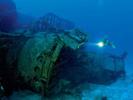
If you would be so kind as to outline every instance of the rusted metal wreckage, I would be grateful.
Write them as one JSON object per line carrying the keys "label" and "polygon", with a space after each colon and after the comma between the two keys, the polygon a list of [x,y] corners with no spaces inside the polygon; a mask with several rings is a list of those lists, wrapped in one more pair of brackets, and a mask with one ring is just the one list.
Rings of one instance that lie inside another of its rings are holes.
{"label": "rusted metal wreckage", "polygon": [[75,26],[76,25],[72,22],[68,20],[61,18],[56,15],[52,13],[49,13],[44,16],[39,18],[39,21],[38,19],[35,21],[30,25],[30,29],[34,32],[47,31],[51,31],[49,32],[53,31],[56,32],[54,31],[58,32],[62,30],[70,30],[74,28]]}
{"label": "rusted metal wreckage", "polygon": [[[77,49],[87,41],[87,33],[83,32],[78,29],[73,29],[75,24],[71,23],[73,22],[67,21],[53,14],[47,14],[47,15],[34,22],[28,29],[20,31],[17,31],[13,33],[4,33],[0,32],[0,65],[2,70],[0,70],[0,77],[3,77],[3,84],[7,83],[5,87],[7,91],[9,90],[10,86],[15,87],[18,85],[19,87],[24,85],[29,87],[33,90],[39,92],[44,92],[44,94],[48,95],[57,82],[56,81],[56,73],[57,66],[55,66],[56,62],[58,59],[62,48],[66,47],[66,46],[74,50],[76,50]],[[96,68],[100,68],[97,66],[90,66],[93,62],[90,62],[91,60],[90,56],[91,58],[92,52],[91,55],[87,54],[87,58],[86,62],[89,63],[90,61],[89,68],[95,70],[87,72],[93,72],[89,74],[95,74],[98,72],[94,73]],[[96,55],[93,55],[94,59],[95,59]],[[124,66],[120,69],[123,70]],[[96,62],[98,64],[94,64],[96,65],[100,64]],[[5,81],[9,81],[10,82],[5,82]]]}
{"label": "rusted metal wreckage", "polygon": [[[34,90],[38,92],[39,92],[43,90],[45,94],[48,94],[50,90],[50,87],[52,87],[52,78],[55,73],[54,70],[54,65],[56,61],[57,60],[61,50],[64,46],[67,46],[71,48],[72,49],[76,49],[80,47],[81,45],[85,43],[86,39],[86,34],[77,29],[73,29],[75,30],[66,31],[59,33],[42,32],[36,33],[33,35],[25,36],[27,35],[21,34],[17,34],[1,33],[0,37],[0,41],[1,47],[0,46],[1,52],[5,50],[5,54],[2,56],[5,56],[5,60],[4,58],[6,64],[1,66],[5,67],[6,66],[8,70],[16,71],[14,74],[14,77],[22,77],[22,80],[19,80],[19,78],[17,78],[18,81],[22,83],[25,83]],[[1,64],[2,64],[3,57],[2,59],[1,57]],[[11,69],[16,69],[14,70]]]}

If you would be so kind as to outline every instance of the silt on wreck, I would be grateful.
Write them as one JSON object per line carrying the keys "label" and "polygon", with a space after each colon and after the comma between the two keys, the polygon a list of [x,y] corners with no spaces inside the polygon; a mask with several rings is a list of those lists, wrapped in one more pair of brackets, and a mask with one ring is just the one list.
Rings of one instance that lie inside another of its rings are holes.
{"label": "silt on wreck", "polygon": [[[37,92],[42,93],[45,95],[50,96],[51,94],[55,94],[61,92],[65,92],[66,88],[70,89],[75,87],[80,84],[87,82],[101,84],[109,84],[115,81],[117,78],[125,76],[124,61],[121,57],[116,57],[115,55],[105,54],[107,53],[99,54],[96,52],[89,52],[84,49],[84,45],[88,40],[87,33],[74,28],[74,24],[59,17],[54,14],[49,13],[52,15],[47,14],[47,15],[39,19],[30,25],[25,29],[19,29],[10,33],[0,32],[0,61],[1,71],[0,69],[1,85],[4,87],[6,95],[10,94],[13,90],[24,89],[28,89]],[[65,21],[64,27],[59,27],[64,25],[60,24],[64,22],[61,21]],[[54,16],[52,20],[47,17]],[[60,23],[55,23],[59,21],[60,19]],[[110,62],[110,65],[106,64]]]}

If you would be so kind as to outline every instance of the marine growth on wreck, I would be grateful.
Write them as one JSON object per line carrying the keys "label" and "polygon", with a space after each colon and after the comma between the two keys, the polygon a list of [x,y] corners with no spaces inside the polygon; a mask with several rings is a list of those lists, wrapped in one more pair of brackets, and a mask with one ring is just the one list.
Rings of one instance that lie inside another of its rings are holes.
{"label": "marine growth on wreck", "polygon": [[[104,52],[105,53],[100,53],[96,51],[86,50],[86,44],[89,44],[90,42],[89,32],[86,32],[76,26],[73,22],[59,16],[53,13],[49,13],[39,18],[32,20],[25,25],[17,22],[17,17],[19,17],[15,15],[21,14],[16,11],[15,5],[12,1],[6,0],[6,2],[3,0],[0,3],[0,36],[0,97],[9,96],[15,91],[29,90],[47,97],[51,97],[51,95],[66,94],[72,94],[76,93],[80,97],[80,92],[76,91],[71,91],[84,83],[103,85],[108,85],[114,83],[117,79],[121,78],[125,78],[126,74],[125,69],[125,59],[127,54],[126,52],[121,55],[120,56]],[[13,11],[9,15],[6,10]],[[6,6],[8,9],[4,10]],[[108,100],[106,99],[100,99],[103,100]],[[106,98],[105,96],[101,98]],[[53,100],[52,98],[48,100]],[[75,99],[80,100],[82,99]]]}

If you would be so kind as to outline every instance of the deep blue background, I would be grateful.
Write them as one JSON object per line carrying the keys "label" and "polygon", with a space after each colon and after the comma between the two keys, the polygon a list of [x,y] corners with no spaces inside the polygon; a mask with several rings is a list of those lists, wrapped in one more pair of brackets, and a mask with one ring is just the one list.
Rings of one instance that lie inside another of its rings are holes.
{"label": "deep blue background", "polygon": [[58,15],[62,17],[66,18],[74,22],[81,28],[86,31],[90,33],[90,42],[98,41],[98,39],[99,39],[105,35],[108,34],[110,40],[111,40],[115,43],[117,48],[115,49],[108,49],[104,48],[104,51],[117,53],[118,55],[125,51],[129,52],[128,53],[128,57],[126,61],[126,67],[127,71],[132,73],[133,71],[133,65],[132,61],[133,57],[133,31],[133,0],[14,0],[16,4],[17,8],[17,10],[23,13],[31,16],[38,17],[43,15],[48,12],[53,12]]}

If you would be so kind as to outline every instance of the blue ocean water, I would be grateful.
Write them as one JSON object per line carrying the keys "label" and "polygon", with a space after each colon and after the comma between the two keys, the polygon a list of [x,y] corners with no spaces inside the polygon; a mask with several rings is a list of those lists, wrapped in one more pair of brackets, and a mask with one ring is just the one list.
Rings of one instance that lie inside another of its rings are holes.
{"label": "blue ocean water", "polygon": [[130,73],[132,73],[133,67],[133,59],[133,49],[132,45],[133,41],[133,27],[132,29],[133,23],[133,1],[131,0],[14,0],[15,3],[18,11],[30,16],[39,17],[44,15],[45,13],[52,12],[62,17],[70,20],[74,22],[77,26],[86,31],[90,33],[90,41],[92,42],[97,41],[105,35],[108,35],[109,39],[110,39],[116,44],[116,48],[114,49],[103,49],[106,51],[110,52],[114,52],[119,55],[120,54],[126,51],[128,54],[128,56],[126,60],[126,70]]}
{"label": "blue ocean water", "polygon": [[[38,18],[50,12],[55,14],[61,17],[62,18],[67,19],[75,23],[77,27],[89,34],[88,35],[90,40],[86,43],[86,50],[90,51],[90,50],[104,53],[105,52],[112,53],[116,55],[120,55],[125,52],[128,54],[126,60],[125,58],[126,65],[125,63],[126,73],[127,75],[131,74],[133,75],[133,45],[132,46],[133,40],[133,1],[131,0],[11,0],[15,3],[17,12],[22,13],[18,16],[22,16],[19,20],[23,24],[28,23],[34,19]],[[119,81],[110,86],[108,86],[106,91],[105,86],[100,86],[99,85],[98,90],[94,91],[95,93],[99,93],[100,89],[103,90],[105,89],[104,93],[108,95],[112,93],[112,90],[118,97],[120,92],[121,95],[122,93],[122,99],[119,100],[128,100],[123,98],[130,98],[131,92],[133,92],[131,89],[133,88],[132,81],[133,83],[133,76],[128,80],[129,77],[123,81]],[[21,93],[21,90],[19,95],[19,92],[15,92],[8,98],[12,98],[9,100],[36,100],[40,100],[41,96],[41,95],[36,94],[27,92]],[[105,36],[107,36],[109,40],[115,44],[116,48],[108,47],[100,48],[95,45],[98,41],[102,40]],[[93,100],[95,99],[88,99],[89,96],[91,98],[91,93],[93,94],[93,92],[91,92],[90,94],[90,86],[88,90],[86,89],[88,88],[85,83],[84,87],[86,88],[84,92],[83,90],[81,94],[82,99],[80,100]],[[73,99],[70,97],[71,99],[60,99],[63,100],[78,100],[80,99]],[[4,13],[0,13],[1,16]],[[0,2],[3,1],[5,0],[0,0]],[[8,14],[13,12],[11,11],[12,12],[8,12]],[[124,94],[124,91],[128,91],[126,92]],[[19,98],[24,97],[24,99]],[[114,99],[110,99],[108,100],[112,100]],[[116,99],[114,100],[118,100],[120,99]],[[94,86],[91,87],[95,87],[95,84]],[[114,95],[113,93],[111,96]],[[133,98],[132,95],[131,98]],[[16,99],[13,98],[18,98]],[[54,100],[56,99],[51,99]],[[105,100],[107,99],[102,99]]]}

